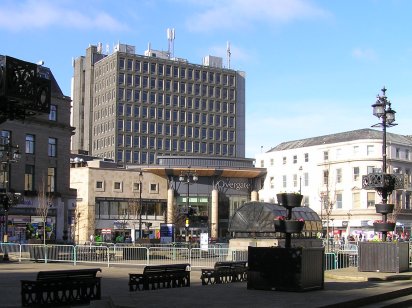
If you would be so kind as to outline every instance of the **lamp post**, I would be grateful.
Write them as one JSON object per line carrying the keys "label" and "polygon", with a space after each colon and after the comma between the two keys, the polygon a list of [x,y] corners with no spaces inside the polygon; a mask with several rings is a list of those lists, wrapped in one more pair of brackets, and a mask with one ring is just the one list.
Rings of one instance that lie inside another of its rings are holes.
{"label": "lamp post", "polygon": [[[8,242],[8,212],[10,207],[14,202],[14,194],[10,194],[10,178],[11,164],[16,163],[20,160],[21,156],[18,145],[14,146],[11,143],[9,137],[2,137],[1,140],[0,150],[1,160],[3,172],[3,187],[5,192],[1,199],[4,211],[4,227],[3,242],[6,243]],[[6,247],[3,258],[3,261],[9,261],[8,253]]]}
{"label": "lamp post", "polygon": [[179,177],[179,181],[181,182],[185,182],[187,185],[186,207],[185,232],[186,230],[186,242],[189,242],[189,227],[190,223],[189,216],[189,210],[190,206],[189,202],[190,194],[190,184],[194,183],[198,181],[198,176],[196,172],[197,171],[191,171],[191,166],[188,166],[188,170],[182,171]]}
{"label": "lamp post", "polygon": [[[387,205],[388,197],[396,187],[396,175],[387,174],[387,164],[386,141],[386,130],[388,127],[392,127],[396,125],[395,120],[395,111],[391,108],[391,104],[386,95],[386,89],[384,86],[381,91],[382,91],[382,95],[378,95],[376,103],[372,105],[373,113],[381,122],[371,126],[374,127],[382,127],[382,168],[380,176],[380,182],[379,180],[376,186],[376,181],[371,181],[369,177],[367,181],[363,180],[364,183],[363,188],[375,188],[377,192],[381,195],[383,205]],[[388,231],[382,231],[382,240],[386,241]],[[387,213],[383,213],[383,222],[386,223],[387,221]]]}
{"label": "lamp post", "polygon": [[142,202],[142,187],[143,175],[141,171],[140,170],[139,177],[139,239],[143,238],[142,237],[142,209],[143,211]]}
{"label": "lamp post", "polygon": [[299,168],[299,194],[301,194],[301,187],[302,173],[303,168],[301,165]]}

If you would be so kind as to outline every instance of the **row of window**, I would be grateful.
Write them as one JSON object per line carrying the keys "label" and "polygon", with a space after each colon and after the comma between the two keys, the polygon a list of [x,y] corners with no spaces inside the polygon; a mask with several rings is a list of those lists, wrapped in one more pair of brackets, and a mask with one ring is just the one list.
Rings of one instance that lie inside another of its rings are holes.
{"label": "row of window", "polygon": [[[343,168],[338,168],[333,172],[335,172],[333,181],[330,177],[331,175],[329,170],[323,170],[323,184],[326,185],[334,184],[338,184],[343,182]],[[298,187],[298,178],[300,181],[300,185],[302,180],[303,179],[303,186],[309,186],[309,173],[303,173],[303,178],[301,175],[295,174],[292,175],[292,185],[294,188]],[[360,167],[352,167],[352,181],[359,181],[361,178],[360,171]],[[283,174],[282,179],[282,186],[283,190],[288,189],[288,176]],[[411,183],[411,173],[410,169],[405,169],[404,173],[407,177],[408,183]],[[269,181],[271,190],[275,188],[275,181],[274,177],[270,177]],[[367,166],[367,174],[372,173],[376,168],[373,166]]]}
{"label": "row of window", "polygon": [[[119,58],[119,69],[134,72],[162,76],[184,79],[196,81],[200,81],[205,83],[226,85],[227,86],[234,86],[236,79],[234,74],[230,74],[213,71],[209,69],[196,69],[188,67],[146,61],[142,61],[138,59],[131,59]],[[96,71],[96,78],[102,74],[102,71]]]}
{"label": "row of window", "polygon": [[[144,122],[140,122],[140,119],[145,119],[149,118],[164,121],[173,122],[190,123],[200,125],[213,125],[219,127],[228,127],[235,128],[235,116],[218,115],[205,113],[194,112],[190,112],[174,110],[159,108],[152,107],[150,108],[142,108],[141,116],[133,121],[136,126],[136,123],[146,123]],[[122,130],[123,125],[119,124],[118,126],[118,130]],[[129,122],[132,123],[132,120],[124,120]],[[138,112],[136,109],[134,113]],[[123,112],[120,109],[119,112]],[[180,125],[183,127],[186,125]]]}
{"label": "row of window", "polygon": [[[395,158],[398,159],[402,159],[409,160],[411,159],[410,150],[408,149],[402,149],[396,146],[395,151]],[[375,154],[375,145],[367,145],[366,148],[366,156],[374,156]],[[344,150],[341,148],[337,148],[335,151],[335,156],[336,160],[342,159],[344,154]],[[359,156],[360,154],[360,146],[356,145],[354,146],[353,146],[351,155],[355,156]],[[323,153],[323,157],[324,161],[328,161],[330,159],[329,155],[329,151],[324,151]]]}
{"label": "row of window", "polygon": [[[148,103],[153,104],[165,105],[169,106],[173,103],[174,106],[186,106],[186,101],[188,102],[187,105],[194,105],[190,102],[196,99],[196,97],[184,95],[178,95],[166,94],[153,91],[147,91],[135,90],[131,89],[119,88],[118,91],[118,97],[117,97],[119,101],[138,102]],[[224,88],[222,95],[217,96],[217,95],[201,96],[204,97],[214,99],[221,99],[226,100],[235,101],[235,89],[226,92]],[[112,94],[113,99],[115,99],[115,94],[113,89]],[[200,99],[201,94],[197,93],[197,99]],[[185,94],[191,94],[190,92]]]}
{"label": "row of window", "polygon": [[[410,149],[402,149],[399,147],[394,148],[395,154],[394,158],[398,159],[411,160]],[[375,145],[366,145],[366,156],[375,156]],[[344,159],[344,150],[341,148],[337,148],[335,151],[335,160]],[[356,145],[353,146],[351,155],[356,156],[360,156],[360,146]],[[325,150],[327,151],[323,151],[323,161],[330,161],[330,150]],[[293,154],[292,161],[293,165],[298,163],[298,156]],[[309,154],[305,152],[304,157],[304,162],[309,162]],[[283,155],[282,160],[283,165],[287,164],[287,157]],[[269,164],[270,166],[274,166],[275,162],[274,158],[271,158]],[[260,162],[261,167],[264,167],[266,161],[262,160]]]}
{"label": "row of window", "polygon": [[[114,219],[118,220],[123,221],[130,219],[136,219],[140,217],[140,206],[137,210],[132,202],[126,201],[96,201],[95,210],[95,219]],[[154,202],[150,200],[142,200],[142,218],[147,219],[147,216],[164,217],[166,210],[166,204],[163,202]]]}
{"label": "row of window", "polygon": [[[25,141],[25,153],[28,154],[35,154],[36,148],[36,136],[32,134],[26,134]],[[57,157],[57,138],[49,137],[48,140],[48,156],[51,157]]]}
{"label": "row of window", "polygon": [[[126,86],[130,88],[135,88],[136,90],[143,89],[149,89],[162,92],[162,91],[201,96],[206,96],[220,98],[224,98],[228,97],[227,93],[234,92],[236,88],[230,87],[225,87],[210,85],[203,83],[188,83],[180,80],[162,79],[161,78],[126,74],[120,73],[118,76],[118,85],[122,87]],[[106,88],[105,85],[101,86],[98,82],[95,86],[96,92]],[[106,87],[111,86],[110,82]]]}
{"label": "row of window", "polygon": [[[304,153],[303,161],[305,162],[309,162],[309,153]],[[297,164],[298,162],[298,156],[294,154],[292,160],[293,164]],[[275,159],[270,157],[269,166],[274,166],[275,164]],[[284,156],[282,158],[282,163],[283,165],[287,164],[287,158],[288,157]],[[262,160],[260,160],[260,167],[263,168],[265,167],[265,162],[262,158]]]}
{"label": "row of window", "polygon": [[[104,192],[106,189],[105,181],[97,180],[95,186],[95,190],[100,192]],[[123,192],[123,182],[118,181],[114,181],[113,184],[112,190],[115,192]],[[149,186],[149,193],[159,193],[159,184],[157,183],[150,183]],[[133,182],[133,184],[132,188],[133,192],[140,192],[143,188],[140,182]]]}
{"label": "row of window", "polygon": [[[43,188],[37,185],[43,185],[43,183],[35,183],[35,165],[25,164],[24,185],[24,190],[30,192],[38,190]],[[56,168],[50,167],[47,170],[47,181],[44,188],[47,192],[56,192]],[[7,189],[8,182],[9,178],[9,171],[7,168],[3,168],[0,174],[0,189]]]}
{"label": "row of window", "polygon": [[[118,132],[130,132],[148,134],[155,134],[173,136],[178,136],[184,138],[213,138],[213,140],[221,140],[228,141],[226,140],[234,141],[235,137],[235,127],[234,118],[223,118],[223,126],[219,125],[218,127],[229,128],[233,129],[228,129],[212,128],[192,126],[188,126],[186,123],[195,123],[203,125],[212,125],[212,123],[206,121],[206,117],[201,120],[195,115],[194,121],[188,121],[185,123],[185,120],[177,118],[172,121],[176,123],[183,123],[185,124],[179,124],[161,123],[142,121],[125,120],[119,119],[117,122],[117,128]],[[101,133],[105,131],[104,122],[95,126],[96,130],[94,133],[97,134]]]}
{"label": "row of window", "polygon": [[[204,154],[233,157],[235,153],[235,149],[234,145],[205,143],[201,143],[181,142],[173,141],[173,146],[171,148],[167,146],[162,150],[166,151],[183,152],[187,153]],[[168,154],[162,153],[155,149],[149,152],[145,151],[138,151],[130,149],[119,149],[117,152],[117,160],[125,161],[129,163],[150,164],[155,163],[155,156],[170,155]],[[103,157],[112,158],[114,157],[104,155]]]}

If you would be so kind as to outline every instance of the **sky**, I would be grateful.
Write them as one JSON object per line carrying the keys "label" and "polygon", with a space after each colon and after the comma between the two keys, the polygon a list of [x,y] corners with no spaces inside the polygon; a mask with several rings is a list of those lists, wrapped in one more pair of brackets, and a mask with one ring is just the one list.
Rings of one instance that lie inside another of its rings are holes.
{"label": "sky", "polygon": [[167,0],[0,0],[0,54],[35,63],[41,60],[51,69],[64,94],[70,97],[73,72],[72,59],[82,56],[89,45],[103,44],[103,50],[108,46],[112,49],[117,42],[136,46],[136,54],[143,54],[150,42],[152,50],[168,50],[167,28],[175,28],[174,56],[186,59],[192,63],[201,64],[203,57],[210,55],[223,57],[224,66],[228,66],[226,47],[230,41],[230,69],[246,72],[246,157],[251,158],[283,142],[371,127],[380,121],[372,115],[372,107],[384,85],[387,89],[386,94],[396,112],[396,126],[387,131],[411,136],[412,111],[410,107],[412,100],[412,1],[405,0]]}

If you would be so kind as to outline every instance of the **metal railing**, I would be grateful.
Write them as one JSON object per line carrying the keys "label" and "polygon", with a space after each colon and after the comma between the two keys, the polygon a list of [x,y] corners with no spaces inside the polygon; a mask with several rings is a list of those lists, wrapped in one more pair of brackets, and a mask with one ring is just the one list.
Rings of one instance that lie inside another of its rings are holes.
{"label": "metal railing", "polygon": [[[140,266],[179,263],[190,263],[192,267],[213,267],[214,263],[218,261],[247,261],[248,257],[248,250],[234,250],[229,248],[227,244],[217,244],[209,245],[207,249],[199,248],[192,248],[187,245],[167,244],[151,246],[117,244],[111,245],[54,245],[32,244],[4,243],[0,243],[0,254],[7,252],[10,260],[16,260],[20,262],[23,260],[30,260],[38,262],[61,262],[77,264],[78,263],[91,263],[106,264],[108,267],[112,265],[119,264],[142,265]],[[333,251],[325,252],[325,270],[330,270],[358,266],[358,246],[353,243],[341,246]],[[412,246],[410,243],[410,264],[412,267]]]}

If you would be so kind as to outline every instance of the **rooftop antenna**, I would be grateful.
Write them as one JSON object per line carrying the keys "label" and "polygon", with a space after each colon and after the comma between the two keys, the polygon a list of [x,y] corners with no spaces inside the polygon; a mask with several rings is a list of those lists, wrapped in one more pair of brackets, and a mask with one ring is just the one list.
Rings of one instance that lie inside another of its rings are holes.
{"label": "rooftop antenna", "polygon": [[175,33],[175,29],[173,28],[168,28],[167,31],[168,47],[168,51],[169,59],[174,57],[174,45]]}
{"label": "rooftop antenna", "polygon": [[228,40],[227,45],[227,64],[229,70],[230,68],[230,60],[231,54],[230,47],[230,43]]}

